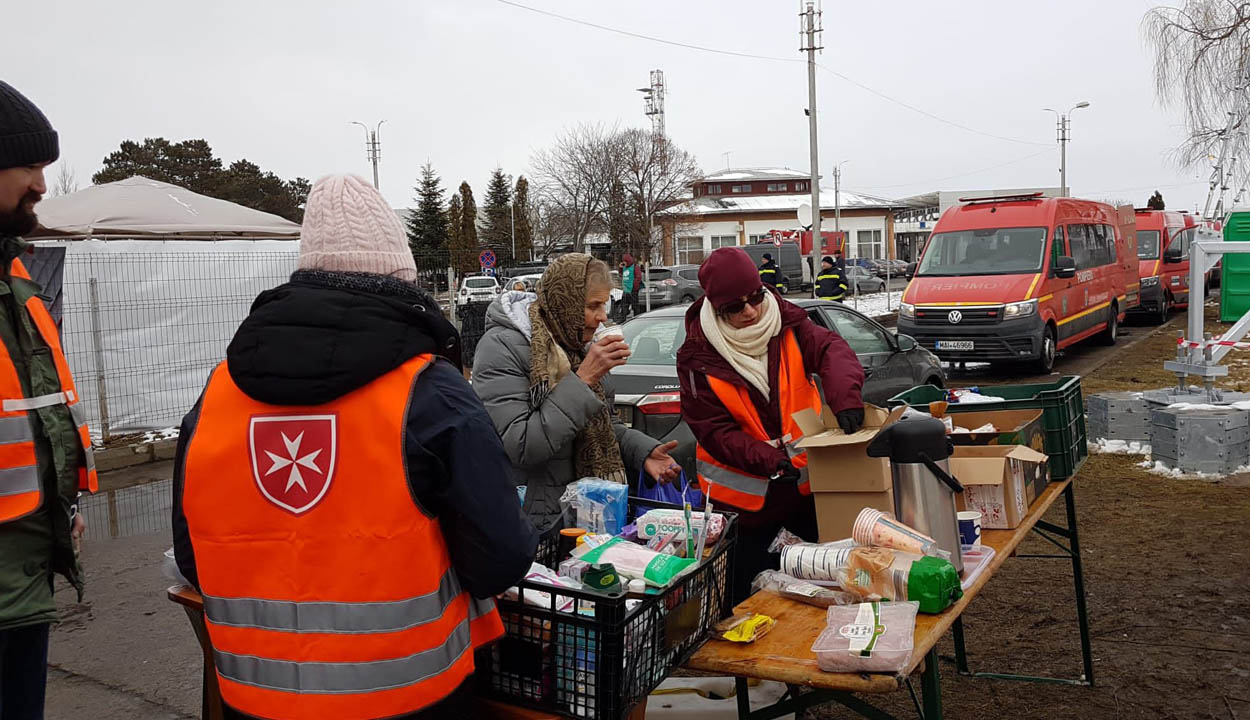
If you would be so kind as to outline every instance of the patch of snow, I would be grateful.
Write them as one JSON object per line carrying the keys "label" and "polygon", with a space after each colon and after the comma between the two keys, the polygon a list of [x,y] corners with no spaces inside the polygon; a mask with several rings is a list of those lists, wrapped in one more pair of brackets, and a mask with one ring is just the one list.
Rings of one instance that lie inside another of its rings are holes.
{"label": "patch of snow", "polygon": [[1187,403],[1181,402],[1168,405],[1168,409],[1187,410],[1222,410],[1231,409],[1245,411],[1250,411],[1250,401],[1239,401],[1227,404]]}
{"label": "patch of snow", "polygon": [[847,295],[843,301],[844,305],[870,317],[878,317],[888,315],[896,311],[901,301],[903,291],[891,291],[868,294],[854,295]]}
{"label": "patch of snow", "polygon": [[1149,456],[1153,450],[1148,443],[1136,441],[1129,441],[1114,439],[1098,438],[1088,443],[1090,452],[1105,454],[1120,454]]}
{"label": "patch of snow", "polygon": [[140,442],[142,444],[151,444],[162,440],[173,439],[179,437],[179,428],[175,427],[171,427],[156,431],[150,431],[144,434]]}
{"label": "patch of snow", "polygon": [[[1136,464],[1153,474],[1179,479],[1199,479],[1210,480],[1221,479],[1228,476],[1215,473],[1198,472],[1194,473],[1187,473],[1177,468],[1170,468],[1160,461],[1145,460]],[[1250,472],[1250,465],[1237,467],[1231,474],[1241,474]]]}

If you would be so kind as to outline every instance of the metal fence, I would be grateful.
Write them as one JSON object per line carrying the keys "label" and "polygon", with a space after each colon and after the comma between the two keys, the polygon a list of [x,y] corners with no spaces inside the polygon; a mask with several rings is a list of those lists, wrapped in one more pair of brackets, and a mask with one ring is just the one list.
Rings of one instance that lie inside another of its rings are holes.
{"label": "metal fence", "polygon": [[79,503],[79,511],[83,514],[86,525],[84,541],[89,542],[170,531],[171,526],[172,480],[167,479],[81,497]]}

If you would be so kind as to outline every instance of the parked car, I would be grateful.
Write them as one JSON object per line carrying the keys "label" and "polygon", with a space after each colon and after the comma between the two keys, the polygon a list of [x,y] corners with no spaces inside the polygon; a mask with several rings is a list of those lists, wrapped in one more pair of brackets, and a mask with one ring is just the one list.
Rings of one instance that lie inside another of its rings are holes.
{"label": "parked car", "polygon": [[[662,442],[677,441],[680,445],[671,453],[693,479],[695,470],[693,435],[680,416],[680,387],[676,371],[676,354],[685,339],[684,306],[673,306],[643,314],[623,324],[623,333],[633,352],[625,364],[611,370],[611,381],[616,393],[616,408],[623,421]],[[946,379],[940,361],[910,337],[892,333],[879,323],[841,303],[814,299],[798,299],[793,301],[808,312],[813,321],[840,334],[857,354],[866,374],[863,396],[865,401],[884,407],[889,398],[911,387],[926,384],[943,387]],[[639,469],[630,468],[631,477],[636,477]]]}
{"label": "parked car", "polygon": [[927,244],[902,299],[898,317],[898,332],[909,334],[946,361],[1030,361],[1038,372],[1050,373],[1059,350],[1097,335],[1104,344],[1114,344],[1125,313],[1140,304],[1139,260],[1131,242],[1133,219],[1121,221],[1118,211],[1106,203],[1070,198],[1047,198],[1034,194],[982,198],[949,208],[939,219]]}
{"label": "parked car", "polygon": [[846,269],[846,278],[848,282],[848,292],[855,292],[857,287],[859,295],[884,291],[885,281],[861,265],[848,265]]}
{"label": "parked car", "polygon": [[512,290],[512,284],[518,281],[524,283],[527,292],[536,292],[542,275],[541,273],[538,274],[529,274],[519,275],[509,279],[507,288]]}
{"label": "parked car", "polygon": [[1186,216],[1173,211],[1139,209],[1135,213],[1140,291],[1140,304],[1130,313],[1146,316],[1158,325],[1166,322],[1171,309],[1176,306],[1187,307],[1188,297],[1189,259],[1187,234],[1193,236],[1186,226]]}
{"label": "parked car", "polygon": [[645,308],[647,294],[651,299],[652,308],[676,304],[689,304],[704,294],[697,277],[699,266],[692,264],[684,264],[664,267],[650,267],[647,274],[647,285],[638,299],[640,306]]}
{"label": "parked car", "polygon": [[907,265],[905,261],[896,259],[884,259],[877,260],[875,269],[877,276],[884,279],[888,276],[891,279],[904,277]]}
{"label": "parked car", "polygon": [[458,299],[459,304],[467,304],[488,303],[494,300],[501,292],[501,287],[496,277],[476,275],[465,277],[462,281]]}

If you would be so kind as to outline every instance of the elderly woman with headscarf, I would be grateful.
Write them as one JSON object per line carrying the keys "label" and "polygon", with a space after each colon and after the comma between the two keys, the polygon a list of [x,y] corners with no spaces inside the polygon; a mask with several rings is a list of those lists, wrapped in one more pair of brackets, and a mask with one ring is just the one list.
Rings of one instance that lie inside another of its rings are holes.
{"label": "elderly woman with headscarf", "polygon": [[524,508],[540,531],[549,529],[560,522],[560,498],[567,484],[588,476],[628,483],[627,469],[645,472],[657,480],[671,480],[680,469],[668,453],[677,443],[663,444],[619,422],[608,378],[609,370],[625,363],[631,351],[618,335],[591,342],[596,329],[606,320],[606,307],[612,283],[606,263],[576,252],[556,259],[543,274],[537,294],[511,291],[500,296],[487,310],[486,332],[476,348],[472,384],[484,404],[517,472],[516,483],[527,485]]}
{"label": "elderly woman with headscarf", "polygon": [[749,255],[740,248],[715,249],[701,266],[697,277],[705,293],[685,314],[686,339],[677,355],[682,413],[697,441],[696,459],[701,486],[717,507],[729,506],[739,513],[739,536],[732,588],[734,603],[746,598],[754,575],[778,562],[766,550],[782,526],[809,541],[817,540],[815,507],[807,481],[806,456],[793,447],[802,435],[792,415],[805,407],[819,412],[821,397],[809,376],[817,374],[842,430],[854,434],[865,419],[861,391],[864,375],[857,357],[840,335],[816,325],[802,308],[782,299],[756,269]]}

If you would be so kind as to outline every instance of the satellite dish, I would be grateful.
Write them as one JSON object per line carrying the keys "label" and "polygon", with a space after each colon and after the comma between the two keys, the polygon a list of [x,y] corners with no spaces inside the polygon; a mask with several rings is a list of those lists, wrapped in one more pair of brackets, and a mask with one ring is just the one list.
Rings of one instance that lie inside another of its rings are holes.
{"label": "satellite dish", "polygon": [[802,227],[809,228],[812,224],[812,210],[811,205],[807,203],[802,203],[797,210],[797,218],[799,223]]}

